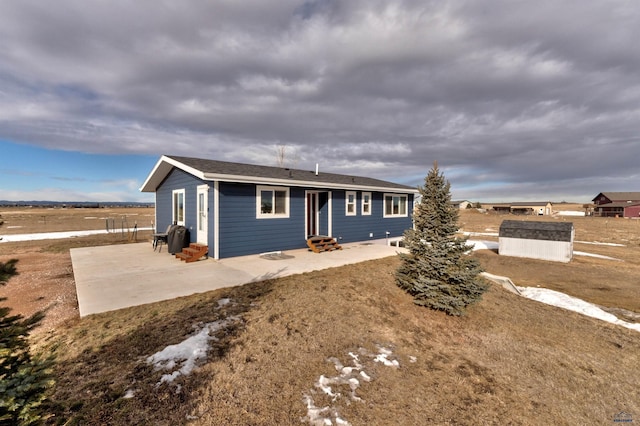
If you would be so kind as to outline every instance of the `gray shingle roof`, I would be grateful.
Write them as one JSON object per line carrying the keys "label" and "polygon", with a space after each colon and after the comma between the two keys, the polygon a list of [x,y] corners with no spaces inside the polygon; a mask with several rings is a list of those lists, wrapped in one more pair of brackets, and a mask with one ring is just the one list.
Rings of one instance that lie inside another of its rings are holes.
{"label": "gray shingle roof", "polygon": [[499,231],[499,237],[526,239],[554,241],[572,241],[572,237],[573,223],[569,222],[554,222],[530,221],[504,220],[500,226]]}
{"label": "gray shingle roof", "polygon": [[[255,178],[256,182],[262,182],[266,181],[283,184],[290,182],[297,185],[305,184],[311,187],[323,187],[323,185],[340,186],[347,188],[377,188],[407,192],[417,192],[415,187],[395,183],[367,177],[329,173],[320,171],[317,176],[314,170],[304,170],[247,164],[178,156],[165,156],[166,158],[202,173],[205,178],[216,179],[223,179],[233,181],[234,177]],[[156,179],[152,179],[153,172],[141,190],[145,191],[156,190],[150,187],[151,181],[160,182]],[[166,172],[167,168],[162,168]]]}

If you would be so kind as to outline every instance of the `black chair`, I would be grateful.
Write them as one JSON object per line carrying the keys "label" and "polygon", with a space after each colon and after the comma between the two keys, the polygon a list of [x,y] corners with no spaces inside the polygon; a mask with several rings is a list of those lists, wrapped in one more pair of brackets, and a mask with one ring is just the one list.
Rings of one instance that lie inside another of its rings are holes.
{"label": "black chair", "polygon": [[169,225],[164,233],[154,233],[153,236],[153,248],[155,252],[157,248],[159,252],[161,252],[162,244],[168,245],[168,235],[170,230],[173,225]]}

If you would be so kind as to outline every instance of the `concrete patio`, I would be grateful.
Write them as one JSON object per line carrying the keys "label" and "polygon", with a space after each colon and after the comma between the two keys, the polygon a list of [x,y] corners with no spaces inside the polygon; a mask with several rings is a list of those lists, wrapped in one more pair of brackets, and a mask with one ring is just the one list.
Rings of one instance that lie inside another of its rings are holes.
{"label": "concrete patio", "polygon": [[370,243],[344,244],[342,250],[317,254],[305,249],[282,252],[282,256],[265,256],[253,255],[217,260],[210,258],[187,264],[168,254],[165,247],[161,252],[154,252],[151,243],[142,243],[70,249],[78,299],[80,316],[88,315],[140,305],[252,282],[329,268],[392,256],[404,249],[386,245],[384,240],[377,240]]}

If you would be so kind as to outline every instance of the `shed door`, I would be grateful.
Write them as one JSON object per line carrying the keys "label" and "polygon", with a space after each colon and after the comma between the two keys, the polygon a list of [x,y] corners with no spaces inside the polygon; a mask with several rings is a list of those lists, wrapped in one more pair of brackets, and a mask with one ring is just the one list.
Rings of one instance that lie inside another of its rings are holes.
{"label": "shed door", "polygon": [[208,245],[208,189],[209,189],[208,185],[200,185],[197,189],[197,242],[201,244]]}

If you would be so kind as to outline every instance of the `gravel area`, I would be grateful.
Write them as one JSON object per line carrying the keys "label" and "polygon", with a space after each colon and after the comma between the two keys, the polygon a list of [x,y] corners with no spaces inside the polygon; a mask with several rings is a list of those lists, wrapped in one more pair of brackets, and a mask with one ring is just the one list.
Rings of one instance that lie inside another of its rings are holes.
{"label": "gravel area", "polygon": [[4,286],[0,287],[0,296],[8,299],[1,304],[11,308],[13,313],[28,316],[40,310],[45,310],[46,315],[40,326],[35,329],[33,334],[46,333],[66,321],[79,318],[77,298],[71,260],[69,253],[43,253],[29,247],[29,251],[17,252],[10,255],[0,255],[0,262],[5,262],[13,258],[19,259],[17,266],[18,275],[11,278]]}

